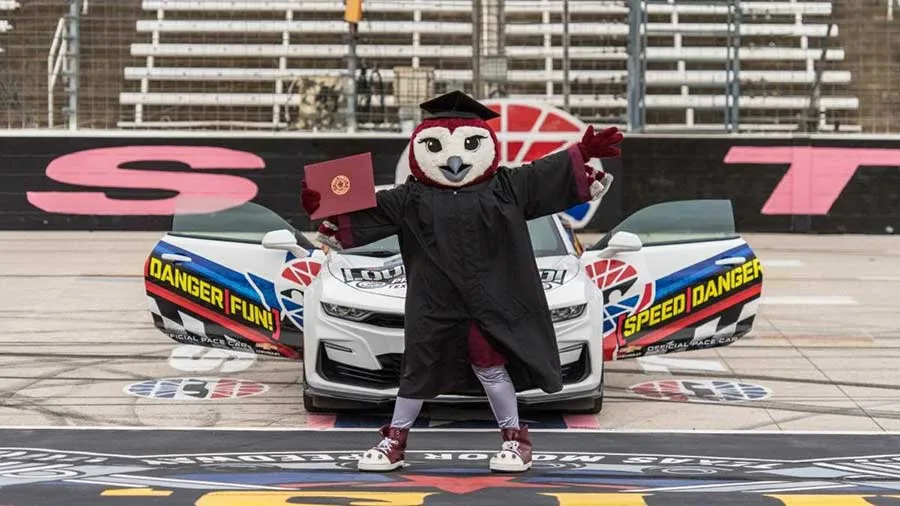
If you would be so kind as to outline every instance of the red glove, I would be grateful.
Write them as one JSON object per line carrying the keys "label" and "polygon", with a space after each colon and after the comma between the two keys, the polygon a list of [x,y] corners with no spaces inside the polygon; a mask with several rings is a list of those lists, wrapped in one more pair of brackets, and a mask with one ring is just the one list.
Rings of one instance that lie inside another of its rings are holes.
{"label": "red glove", "polygon": [[621,156],[621,151],[617,146],[624,138],[623,134],[619,131],[617,127],[611,127],[604,130],[599,133],[595,133],[593,126],[589,126],[578,146],[585,161],[595,158],[611,158]]}
{"label": "red glove", "polygon": [[595,169],[589,165],[585,165],[584,169],[590,179],[591,183],[589,187],[590,196],[592,201],[600,201],[608,191],[614,179],[612,174],[606,173],[604,171]]}
{"label": "red glove", "polygon": [[339,251],[344,249],[343,246],[337,238],[336,235],[339,229],[333,222],[326,220],[319,226],[316,237],[317,240],[331,248]]}
{"label": "red glove", "polygon": [[308,187],[304,179],[302,183],[301,202],[303,207],[308,214],[311,215],[319,208],[321,199],[320,193],[314,190],[308,188]]}
{"label": "red glove", "polygon": [[[334,223],[334,218],[328,218],[319,225],[317,232],[316,239],[333,249],[342,250],[343,248],[336,236],[338,228]],[[320,193],[309,188],[304,180],[302,183],[301,202],[303,207],[309,215],[313,214],[320,206],[321,197]]]}

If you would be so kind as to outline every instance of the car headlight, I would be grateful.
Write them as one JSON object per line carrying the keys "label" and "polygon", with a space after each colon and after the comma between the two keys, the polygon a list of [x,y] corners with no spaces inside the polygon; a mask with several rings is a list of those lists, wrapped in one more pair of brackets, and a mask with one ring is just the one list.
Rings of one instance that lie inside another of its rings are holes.
{"label": "car headlight", "polygon": [[584,312],[586,308],[586,304],[579,304],[555,309],[551,311],[551,318],[554,323],[570,320],[580,317]]}
{"label": "car headlight", "polygon": [[334,317],[354,321],[360,321],[371,315],[371,312],[361,309],[322,302],[321,305],[325,313]]}

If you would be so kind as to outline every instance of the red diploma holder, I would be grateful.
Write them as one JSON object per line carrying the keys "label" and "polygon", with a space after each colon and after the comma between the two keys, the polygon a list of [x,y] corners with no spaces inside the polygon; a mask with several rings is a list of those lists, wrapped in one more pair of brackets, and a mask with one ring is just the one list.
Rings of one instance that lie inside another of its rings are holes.
{"label": "red diploma holder", "polygon": [[314,220],[376,207],[374,176],[371,153],[365,153],[304,166],[307,187],[321,194],[320,206],[310,217]]}

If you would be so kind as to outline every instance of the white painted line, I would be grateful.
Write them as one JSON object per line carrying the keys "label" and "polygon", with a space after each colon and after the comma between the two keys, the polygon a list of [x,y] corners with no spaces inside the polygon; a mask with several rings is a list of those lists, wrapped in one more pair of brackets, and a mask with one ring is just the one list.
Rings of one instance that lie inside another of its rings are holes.
{"label": "white painted line", "polygon": [[845,296],[763,296],[761,300],[761,304],[776,305],[858,305],[858,303],[853,297]]}
{"label": "white painted line", "polygon": [[788,259],[762,259],[761,263],[764,268],[771,267],[802,267],[806,265],[805,261],[800,260]]}
{"label": "white painted line", "polygon": [[69,483],[81,483],[111,486],[119,487],[128,486],[132,488],[139,488],[143,489],[148,488],[144,485],[132,484],[117,482],[109,482],[90,479],[73,479],[69,480],[63,480]]}
{"label": "white painted line", "polygon": [[[257,488],[267,490],[292,490],[284,487],[252,484],[245,484],[229,482],[220,482],[174,478],[168,478],[138,475],[118,474],[108,475],[114,478],[129,480],[160,483],[161,487],[170,484],[185,484],[212,485],[229,487],[234,487],[238,489],[255,489]],[[144,487],[147,487],[145,482]]]}
{"label": "white painted line", "polygon": [[[730,483],[718,484],[690,485],[684,486],[677,486],[647,489],[639,489],[630,491],[633,493],[635,492],[662,491],[691,490],[706,490],[712,488],[723,488],[741,485],[741,483],[729,482]],[[790,482],[784,481],[760,481],[758,482],[752,482],[753,485],[767,485],[784,484]]]}
{"label": "white painted line", "polygon": [[668,373],[672,370],[693,371],[722,372],[727,372],[728,369],[717,360],[705,360],[691,359],[673,358],[662,356],[639,357],[637,360],[645,373]]}
{"label": "white painted line", "polygon": [[859,280],[864,281],[883,281],[896,282],[900,282],[900,276],[863,276],[858,278]]}

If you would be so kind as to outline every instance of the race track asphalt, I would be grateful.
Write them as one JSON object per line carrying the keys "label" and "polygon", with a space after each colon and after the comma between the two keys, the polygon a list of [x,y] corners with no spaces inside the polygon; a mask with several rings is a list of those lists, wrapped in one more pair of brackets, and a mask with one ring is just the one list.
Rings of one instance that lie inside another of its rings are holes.
{"label": "race track asphalt", "polygon": [[[541,434],[546,454],[613,452],[655,455],[691,456],[788,460],[846,458],[851,460],[812,466],[833,471],[788,478],[828,482],[801,494],[840,493],[849,497],[843,504],[900,504],[883,486],[886,482],[900,483],[892,460],[869,462],[871,455],[900,454],[895,430],[900,429],[900,326],[896,320],[900,304],[900,237],[772,235],[745,235],[763,262],[766,278],[760,313],[752,333],[734,345],[713,350],[614,363],[608,367],[605,407],[598,416],[525,415],[534,428],[582,434],[583,446],[567,447],[565,432]],[[8,448],[42,448],[54,451],[116,453],[118,440],[125,455],[238,452],[308,451],[338,452],[351,452],[369,444],[383,416],[305,414],[302,405],[298,364],[262,357],[238,360],[176,344],[152,327],[141,279],[143,263],[158,233],[4,232],[0,234],[0,396],[0,464],[18,462]],[[129,395],[161,388],[160,378],[199,378],[215,386],[222,377],[242,380],[252,395],[205,400],[170,400]],[[248,428],[238,432],[192,432],[182,448],[168,448],[166,434],[152,431],[100,432],[85,440],[86,429],[21,432],[14,427],[109,427]],[[449,430],[492,427],[489,410],[429,409],[420,426]],[[487,431],[422,432],[419,460],[424,462],[428,451],[443,448],[437,438],[452,437],[469,442],[473,452],[495,449],[496,432]],[[591,493],[633,492],[641,487],[686,486],[656,480],[677,462],[658,467],[653,483],[611,485],[611,468],[602,468],[605,489]],[[22,501],[0,489],[0,504],[56,504],[47,489],[17,486]],[[272,498],[243,503],[232,496],[193,497],[184,505],[287,504]],[[638,502],[607,497],[606,504],[706,504],[689,493],[676,501],[647,497]],[[64,490],[95,486],[118,489],[128,480],[104,478],[99,485],[66,483]],[[132,498],[154,491],[145,481],[128,485]],[[770,432],[827,431],[829,435],[775,436]],[[661,395],[686,385],[694,385],[695,395]],[[756,474],[754,480],[780,481],[788,475]],[[873,493],[879,498],[857,503],[851,494]],[[880,481],[878,492],[860,488],[864,480]],[[573,496],[552,504],[594,504]],[[147,504],[167,504],[161,497],[146,495]],[[858,473],[856,485],[848,485],[848,468]],[[250,480],[236,489],[256,490],[258,482]],[[0,473],[0,488],[10,486],[10,475]],[[273,429],[320,429],[285,433]],[[780,503],[801,505],[797,496]],[[761,488],[753,500],[767,501]],[[412,500],[385,504],[429,504]],[[495,504],[496,496],[487,495],[484,504]],[[738,431],[725,434],[699,434],[710,431]],[[582,455],[570,462],[590,461]]]}

